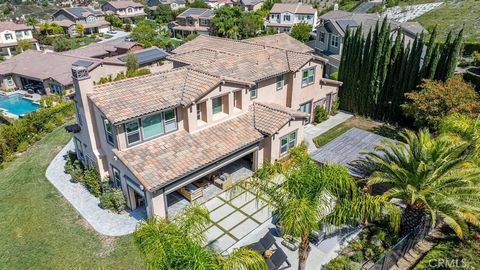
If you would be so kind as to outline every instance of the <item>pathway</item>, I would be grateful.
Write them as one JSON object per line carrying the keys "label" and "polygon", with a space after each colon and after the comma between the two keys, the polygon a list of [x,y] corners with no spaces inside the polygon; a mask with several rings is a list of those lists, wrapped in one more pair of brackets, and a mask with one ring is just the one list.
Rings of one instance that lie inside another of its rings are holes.
{"label": "pathway", "polygon": [[307,144],[309,153],[313,153],[317,148],[313,142],[313,138],[314,138],[324,133],[334,127],[344,122],[353,116],[352,114],[343,111],[339,111],[336,115],[330,117],[323,122],[316,125],[311,124],[307,125],[304,129],[304,139]]}
{"label": "pathway", "polygon": [[377,5],[382,4],[382,1],[375,0],[377,1],[367,1],[362,3],[355,8],[352,12],[355,13],[367,13],[368,11],[368,10]]}
{"label": "pathway", "polygon": [[79,183],[72,183],[70,175],[64,172],[64,166],[66,162],[66,153],[74,150],[73,140],[68,143],[52,161],[47,169],[46,174],[47,178],[82,216],[98,233],[109,236],[119,236],[133,233],[138,222],[147,216],[144,209],[138,209],[127,213],[119,214],[114,213],[108,210],[102,209],[99,205],[100,201],[89,192],[84,186]]}

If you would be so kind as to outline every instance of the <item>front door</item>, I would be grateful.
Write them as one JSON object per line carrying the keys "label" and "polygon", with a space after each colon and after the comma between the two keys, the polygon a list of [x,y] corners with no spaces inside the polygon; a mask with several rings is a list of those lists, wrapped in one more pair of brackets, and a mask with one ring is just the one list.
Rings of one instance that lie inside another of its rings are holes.
{"label": "front door", "polygon": [[144,207],[145,205],[145,201],[144,197],[136,192],[134,192],[135,196],[135,199],[136,207]]}
{"label": "front door", "polygon": [[301,105],[300,104],[300,109],[299,109],[301,112],[308,113],[310,116],[307,120],[305,124],[311,123],[310,122],[312,105],[312,102],[308,102],[306,103],[305,103]]}

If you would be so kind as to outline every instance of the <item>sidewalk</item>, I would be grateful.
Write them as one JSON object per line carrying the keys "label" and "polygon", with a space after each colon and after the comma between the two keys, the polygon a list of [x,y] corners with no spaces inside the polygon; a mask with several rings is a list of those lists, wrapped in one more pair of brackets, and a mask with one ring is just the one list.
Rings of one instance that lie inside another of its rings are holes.
{"label": "sidewalk", "polygon": [[84,186],[79,183],[74,183],[70,182],[71,176],[63,171],[67,152],[74,150],[73,140],[68,143],[52,161],[46,171],[46,177],[72,205],[80,214],[98,233],[109,236],[121,236],[134,232],[137,223],[144,218],[146,214],[144,209],[138,209],[127,213],[119,214],[114,213],[108,210],[103,209],[99,206],[100,202],[98,198],[94,197]]}
{"label": "sidewalk", "polygon": [[311,124],[307,125],[304,129],[304,139],[308,146],[309,153],[313,153],[317,149],[312,139],[324,133],[334,127],[344,122],[353,116],[352,114],[343,111],[339,111],[336,115],[330,117],[323,122],[316,125]]}

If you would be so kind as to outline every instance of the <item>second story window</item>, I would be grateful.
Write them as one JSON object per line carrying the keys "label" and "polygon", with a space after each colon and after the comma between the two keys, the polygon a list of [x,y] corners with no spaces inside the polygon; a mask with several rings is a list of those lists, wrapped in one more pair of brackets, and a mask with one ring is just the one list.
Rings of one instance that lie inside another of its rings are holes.
{"label": "second story window", "polygon": [[25,31],[23,32],[25,36],[30,36],[30,35],[29,31]]}
{"label": "second story window", "polygon": [[331,38],[331,45],[332,47],[336,47],[336,49],[339,45],[339,36],[335,35],[332,35]]}
{"label": "second story window", "polygon": [[285,20],[283,21],[290,21],[291,18],[290,15],[284,15],[283,19]]}
{"label": "second story window", "polygon": [[140,126],[138,120],[133,120],[135,121],[131,121],[125,124],[126,132],[127,136],[127,140],[128,144],[133,144],[140,141],[141,140],[140,135]]}
{"label": "second story window", "polygon": [[312,84],[314,82],[315,72],[315,67],[311,67],[302,71],[302,87]]}
{"label": "second story window", "polygon": [[325,43],[325,33],[323,32],[319,32],[319,41],[323,43],[324,41]]}
{"label": "second story window", "polygon": [[177,124],[175,111],[173,110],[168,111],[164,112],[165,124],[165,131],[168,132],[173,131],[177,129]]}
{"label": "second story window", "polygon": [[5,39],[8,40],[13,40],[13,38],[12,34],[8,33],[6,34],[5,35]]}
{"label": "second story window", "polygon": [[108,143],[113,146],[114,146],[114,139],[113,130],[113,126],[109,120],[105,119],[103,119],[104,127],[106,138],[107,143]]}
{"label": "second story window", "polygon": [[252,99],[256,99],[257,97],[258,92],[257,94],[258,89],[257,85],[255,85],[251,87],[250,90],[250,98]]}
{"label": "second story window", "polygon": [[143,138],[146,139],[159,135],[164,133],[164,129],[162,121],[162,114],[155,114],[157,115],[153,115],[142,118]]}
{"label": "second story window", "polygon": [[213,114],[215,114],[223,112],[223,105],[222,98],[224,97],[217,97],[212,99],[212,110]]}
{"label": "second story window", "polygon": [[133,8],[128,8],[127,11],[127,13],[133,13]]}
{"label": "second story window", "polygon": [[279,90],[283,89],[284,83],[284,75],[280,75],[276,77],[276,89]]}

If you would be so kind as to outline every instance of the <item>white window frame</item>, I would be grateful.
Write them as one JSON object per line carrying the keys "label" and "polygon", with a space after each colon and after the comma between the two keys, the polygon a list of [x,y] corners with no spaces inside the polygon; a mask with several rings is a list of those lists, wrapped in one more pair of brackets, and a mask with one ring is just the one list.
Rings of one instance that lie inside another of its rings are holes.
{"label": "white window frame", "polygon": [[76,149],[77,156],[80,160],[84,161],[85,160],[85,156],[83,152],[83,148],[82,143],[78,138],[74,137],[75,151]]}
{"label": "white window frame", "polygon": [[13,40],[13,35],[10,33],[6,33],[5,35],[5,39],[8,40]]}
{"label": "white window frame", "polygon": [[[216,97],[212,98],[212,115],[214,115],[219,113],[223,113],[224,109],[223,98],[223,96],[218,96],[220,97]],[[215,103],[218,99],[220,102],[220,107],[221,107],[220,111],[216,112],[215,113],[214,107],[215,109]]]}
{"label": "white window frame", "polygon": [[[280,138],[279,142],[280,148],[280,156],[284,155],[288,153],[290,149],[296,146],[297,138],[297,132],[296,130],[294,131],[289,133],[281,137]],[[286,144],[282,145],[282,140],[285,139],[287,140]],[[283,147],[283,151],[282,149]]]}
{"label": "white window frame", "polygon": [[[115,166],[111,165],[112,171],[112,182],[114,187],[120,189],[122,189],[121,180],[121,174],[120,170],[118,170]],[[118,181],[115,176],[117,171],[118,175]]]}
{"label": "white window frame", "polygon": [[291,20],[291,15],[284,15],[283,18],[284,21],[286,21],[290,22]]}
{"label": "white window frame", "polygon": [[[139,119],[135,119],[130,121],[129,120],[126,124],[125,122],[125,131],[127,143],[129,146],[134,145],[138,143],[142,142],[142,130],[141,125]],[[127,127],[128,124],[135,122],[136,122],[138,128],[134,131],[128,132]],[[138,133],[138,140],[130,142],[129,140],[129,136],[132,135],[137,135]]]}
{"label": "white window frame", "polygon": [[284,75],[282,74],[283,75],[278,75],[276,78],[276,90],[282,90],[284,86]]}
{"label": "white window frame", "polygon": [[258,85],[255,84],[254,86],[250,87],[250,99],[252,100],[257,98],[258,96]]}
{"label": "white window frame", "polygon": [[[113,146],[115,146],[114,129],[114,127],[112,123],[107,119],[102,117],[103,124],[105,133],[105,136],[107,143]],[[111,132],[108,132],[108,128],[107,127],[109,124],[111,128]],[[110,140],[111,137],[111,142]]]}
{"label": "white window frame", "polygon": [[[302,87],[305,87],[314,83],[315,81],[315,75],[316,71],[315,67],[310,67],[303,70],[302,71],[302,79],[301,81]],[[308,71],[312,70],[313,68],[313,76],[309,76],[308,74],[311,73]],[[303,76],[304,72],[308,72],[307,73],[307,77],[305,79]]]}

